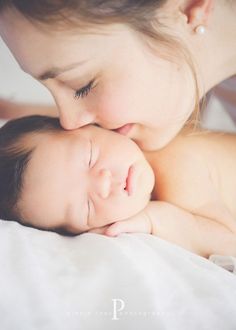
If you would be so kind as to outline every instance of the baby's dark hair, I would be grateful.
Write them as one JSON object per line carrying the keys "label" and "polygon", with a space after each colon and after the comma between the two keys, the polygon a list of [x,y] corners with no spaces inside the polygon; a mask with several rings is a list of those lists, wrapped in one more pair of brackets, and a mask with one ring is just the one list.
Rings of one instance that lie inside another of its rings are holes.
{"label": "baby's dark hair", "polygon": [[34,150],[34,147],[27,147],[27,140],[30,136],[30,134],[39,133],[55,133],[63,130],[60,125],[59,119],[47,116],[33,115],[8,121],[4,126],[0,128],[0,218],[4,220],[14,220],[21,223],[24,223],[20,213],[17,208],[17,204],[20,199],[24,183],[24,175],[28,164]]}

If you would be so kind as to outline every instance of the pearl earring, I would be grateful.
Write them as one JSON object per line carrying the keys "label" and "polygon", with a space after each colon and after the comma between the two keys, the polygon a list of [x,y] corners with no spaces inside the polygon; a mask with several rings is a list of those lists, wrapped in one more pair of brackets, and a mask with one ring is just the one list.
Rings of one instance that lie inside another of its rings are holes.
{"label": "pearl earring", "polygon": [[206,27],[203,25],[198,25],[195,29],[195,33],[200,35],[204,35],[206,31]]}

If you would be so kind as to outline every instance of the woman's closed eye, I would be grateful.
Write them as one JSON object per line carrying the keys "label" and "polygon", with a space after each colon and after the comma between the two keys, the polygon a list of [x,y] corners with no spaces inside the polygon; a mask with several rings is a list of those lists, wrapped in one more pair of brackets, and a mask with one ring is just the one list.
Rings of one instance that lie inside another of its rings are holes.
{"label": "woman's closed eye", "polygon": [[94,85],[94,80],[91,80],[88,84],[80,89],[75,91],[74,96],[75,99],[83,98],[87,96],[88,96],[88,95],[95,86]]}

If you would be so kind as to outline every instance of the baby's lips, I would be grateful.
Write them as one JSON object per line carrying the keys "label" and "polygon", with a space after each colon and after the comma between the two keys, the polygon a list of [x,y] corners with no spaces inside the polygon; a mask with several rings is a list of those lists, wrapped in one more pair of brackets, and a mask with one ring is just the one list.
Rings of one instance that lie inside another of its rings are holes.
{"label": "baby's lips", "polygon": [[124,135],[128,135],[128,134],[132,128],[133,126],[133,124],[127,124],[123,126],[114,130],[115,131],[120,134]]}
{"label": "baby's lips", "polygon": [[134,166],[130,166],[128,171],[128,175],[126,181],[126,189],[128,193],[129,197],[130,196],[133,194],[134,188]]}

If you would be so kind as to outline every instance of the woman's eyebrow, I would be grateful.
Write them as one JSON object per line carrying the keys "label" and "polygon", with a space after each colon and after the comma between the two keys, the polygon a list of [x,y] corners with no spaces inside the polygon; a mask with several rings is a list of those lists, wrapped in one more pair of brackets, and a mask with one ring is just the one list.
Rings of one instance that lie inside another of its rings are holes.
{"label": "woman's eyebrow", "polygon": [[50,69],[47,70],[38,76],[37,75],[36,79],[41,80],[45,80],[54,78],[63,73],[71,70],[87,62],[85,59],[84,61],[82,61],[70,64],[64,67],[54,67]]}

